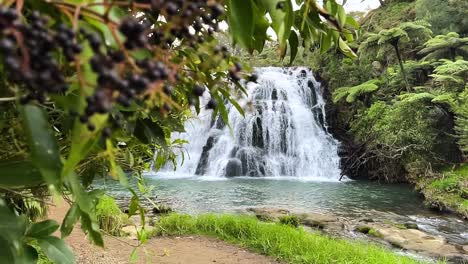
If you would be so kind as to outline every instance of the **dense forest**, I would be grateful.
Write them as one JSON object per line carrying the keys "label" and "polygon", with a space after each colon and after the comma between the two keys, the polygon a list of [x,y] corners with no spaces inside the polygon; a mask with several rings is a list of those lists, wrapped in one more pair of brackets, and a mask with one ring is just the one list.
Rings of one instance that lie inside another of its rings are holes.
{"label": "dense forest", "polygon": [[[173,134],[185,131],[184,124],[196,114],[208,109],[229,128],[228,108],[233,107],[244,116],[249,109],[239,103],[248,96],[246,85],[258,82],[254,67],[269,66],[289,67],[304,66],[310,68],[321,83],[326,101],[327,130],[340,142],[339,152],[342,175],[351,179],[384,183],[409,183],[424,196],[429,207],[468,218],[468,2],[463,0],[380,0],[381,6],[368,12],[345,12],[345,1],[278,1],[274,0],[178,1],[44,1],[12,0],[0,4],[0,181],[0,263],[76,263],[73,254],[63,241],[78,224],[91,242],[104,247],[103,234],[120,236],[122,227],[135,214],[141,219],[143,229],[136,232],[139,247],[149,239],[146,202],[166,213],[172,209],[157,206],[149,197],[154,187],[146,183],[142,172],[161,169],[168,163],[179,166],[181,151],[190,140],[174,139]],[[258,224],[249,218],[209,217],[191,218],[173,215],[162,220],[156,233],[173,235],[199,233],[219,236],[292,263],[328,263],[332,257],[269,248],[247,236],[261,231],[273,236],[261,237],[267,245],[275,239],[274,232],[284,235],[281,246],[295,248],[290,243],[331,243],[335,245],[303,252],[326,250],[326,256],[334,254],[332,247],[341,247],[346,254],[336,258],[351,263],[374,263],[379,259],[386,259],[381,263],[414,263],[376,247],[305,235],[305,231],[297,229],[299,220],[292,216],[281,218],[282,226]],[[127,211],[123,213],[103,188],[95,188],[95,181],[103,178],[115,180],[130,194]],[[48,218],[48,208],[59,200],[68,205],[61,223]],[[62,238],[53,235],[59,229]],[[297,254],[306,254],[303,262]],[[361,246],[370,252],[364,255]]]}
{"label": "dense forest", "polygon": [[[297,58],[292,65],[305,65],[312,68],[329,93],[328,120],[331,132],[343,142],[341,153],[343,173],[353,178],[368,179],[384,182],[411,182],[426,196],[428,205],[444,210],[452,210],[468,217],[467,189],[468,169],[466,165],[468,146],[467,116],[468,112],[468,34],[467,2],[461,1],[438,1],[434,0],[402,1],[386,1],[381,7],[366,13],[352,13],[361,25],[359,37],[352,47],[360,57],[353,59],[332,50],[325,52],[312,48],[299,47]],[[276,45],[272,41],[261,54],[250,55],[244,52],[240,56],[252,65],[259,66],[273,65],[284,66],[291,65],[287,56],[284,63],[275,57]]]}

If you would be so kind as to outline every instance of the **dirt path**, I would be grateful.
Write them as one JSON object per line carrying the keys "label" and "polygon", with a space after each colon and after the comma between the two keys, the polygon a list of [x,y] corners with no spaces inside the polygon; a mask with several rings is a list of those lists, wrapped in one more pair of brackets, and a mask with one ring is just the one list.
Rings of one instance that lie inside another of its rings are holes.
{"label": "dirt path", "polygon": [[[279,263],[271,258],[257,254],[216,239],[197,236],[193,237],[155,238],[150,239],[145,245],[137,249],[137,263],[191,264],[219,263],[228,264],[274,264]],[[106,236],[104,249],[91,245],[83,234],[78,224],[74,229],[70,236],[66,238],[66,242],[73,250],[77,258],[77,262],[81,264],[117,264],[130,263],[130,256],[137,242],[128,238],[118,238]],[[68,205],[64,202],[59,205],[49,209],[49,217],[61,222],[68,209]]]}

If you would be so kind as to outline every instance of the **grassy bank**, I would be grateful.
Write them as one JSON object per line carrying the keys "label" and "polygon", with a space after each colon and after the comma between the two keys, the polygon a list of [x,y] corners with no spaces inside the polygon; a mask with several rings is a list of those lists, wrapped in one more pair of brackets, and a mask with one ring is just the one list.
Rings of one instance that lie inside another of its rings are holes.
{"label": "grassy bank", "polygon": [[424,179],[418,184],[428,203],[433,207],[437,207],[441,209],[446,209],[454,211],[468,219],[468,164],[465,164],[455,169],[449,168],[440,173],[437,178],[429,179]]}
{"label": "grassy bank", "polygon": [[377,246],[363,243],[334,239],[322,235],[310,233],[299,228],[295,228],[287,225],[265,223],[251,217],[230,215],[201,215],[197,217],[177,214],[171,215],[161,218],[156,227],[153,235],[192,235],[196,234],[213,236],[232,243],[238,244],[260,253],[271,256],[290,263],[377,263],[381,264],[410,263],[419,263],[412,259],[394,254],[390,251]]}

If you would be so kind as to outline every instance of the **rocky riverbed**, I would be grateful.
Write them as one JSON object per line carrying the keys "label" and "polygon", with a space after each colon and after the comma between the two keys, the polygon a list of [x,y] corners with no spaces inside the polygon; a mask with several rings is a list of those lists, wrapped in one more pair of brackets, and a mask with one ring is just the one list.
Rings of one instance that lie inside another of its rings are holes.
{"label": "rocky riverbed", "polygon": [[247,208],[244,213],[251,214],[264,221],[278,222],[283,218],[287,216],[297,217],[301,226],[312,232],[320,232],[334,237],[378,243],[396,250],[404,254],[419,256],[430,259],[445,259],[450,263],[468,263],[468,245],[466,241],[450,239],[429,230],[425,230],[412,221],[405,222],[402,217],[400,222],[389,220],[396,218],[382,218],[382,213],[376,212],[375,217],[352,218],[342,217],[327,213],[293,211],[285,209],[260,207]]}

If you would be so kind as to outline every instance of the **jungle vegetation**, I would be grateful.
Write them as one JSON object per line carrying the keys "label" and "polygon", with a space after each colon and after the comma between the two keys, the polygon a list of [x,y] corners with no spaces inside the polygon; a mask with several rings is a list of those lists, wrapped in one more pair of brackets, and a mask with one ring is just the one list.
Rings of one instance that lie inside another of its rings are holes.
{"label": "jungle vegetation", "polygon": [[[228,23],[229,43],[251,52],[263,52],[269,27],[276,33],[278,56],[284,57],[288,50],[291,62],[297,54],[300,37],[304,46],[320,45],[322,51],[332,48],[350,57],[356,56],[347,43],[354,41],[358,24],[336,0],[326,1],[323,6],[312,0],[296,1],[300,9],[294,10],[291,1],[266,0],[186,1],[145,0],[131,1],[98,0],[83,1],[4,0],[0,4],[0,143],[0,256],[4,263],[33,263],[44,256],[56,263],[75,263],[73,255],[62,239],[71,233],[78,220],[83,231],[92,242],[103,247],[102,229],[112,233],[116,230],[112,223],[119,222],[109,216],[118,210],[103,197],[103,191],[94,189],[92,183],[98,177],[109,177],[119,181],[132,195],[128,216],[139,214],[145,227],[145,209],[139,203],[149,191],[140,174],[153,162],[158,169],[166,162],[176,163],[174,149],[182,147],[186,142],[182,140],[171,140],[171,133],[184,131],[183,122],[191,116],[191,106],[199,112],[201,108],[213,109],[213,115],[219,115],[228,123],[225,103],[229,102],[243,113],[236,100],[247,93],[239,81],[245,79],[256,80],[245,68],[213,35],[220,30],[220,23]],[[42,207],[62,195],[71,206],[61,224],[47,218]],[[206,105],[201,105],[199,97],[208,93],[211,99]],[[129,177],[138,182],[137,189],[128,185]],[[144,232],[139,232],[140,243],[145,241]],[[62,238],[52,235],[58,229]]]}

